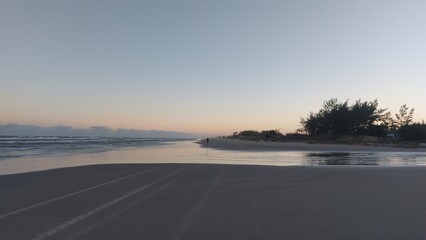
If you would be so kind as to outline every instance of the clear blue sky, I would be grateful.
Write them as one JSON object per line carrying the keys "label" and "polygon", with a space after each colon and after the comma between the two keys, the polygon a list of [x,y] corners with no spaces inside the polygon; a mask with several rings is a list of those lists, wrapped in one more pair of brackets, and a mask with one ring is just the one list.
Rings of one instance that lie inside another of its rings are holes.
{"label": "clear blue sky", "polygon": [[56,0],[44,1],[0,0],[0,124],[14,123],[50,126],[61,124],[82,127],[103,125],[114,128],[160,129],[206,134],[226,134],[245,129],[279,129],[288,133],[298,127],[300,118],[320,108],[323,101],[332,98],[349,101],[378,99],[380,107],[388,108],[394,113],[404,103],[416,108],[415,121],[426,119],[426,8],[426,1],[397,0],[323,1],[252,1],[248,0],[234,1],[160,1]]}

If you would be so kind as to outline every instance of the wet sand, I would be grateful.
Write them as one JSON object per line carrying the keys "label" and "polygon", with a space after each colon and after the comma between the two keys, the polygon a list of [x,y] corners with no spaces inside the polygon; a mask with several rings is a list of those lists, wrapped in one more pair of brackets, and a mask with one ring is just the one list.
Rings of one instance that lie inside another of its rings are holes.
{"label": "wet sand", "polygon": [[426,147],[416,148],[405,148],[389,146],[381,146],[359,145],[337,144],[316,144],[301,142],[272,142],[250,141],[235,139],[231,139],[213,138],[207,143],[205,139],[197,141],[202,147],[225,150],[260,151],[316,151],[339,152],[426,152]]}
{"label": "wet sand", "polygon": [[292,167],[179,164],[121,164],[117,165],[97,165],[0,176],[0,239],[193,239],[335,239],[423,239],[426,234],[426,187],[426,167],[384,167],[362,166]]}

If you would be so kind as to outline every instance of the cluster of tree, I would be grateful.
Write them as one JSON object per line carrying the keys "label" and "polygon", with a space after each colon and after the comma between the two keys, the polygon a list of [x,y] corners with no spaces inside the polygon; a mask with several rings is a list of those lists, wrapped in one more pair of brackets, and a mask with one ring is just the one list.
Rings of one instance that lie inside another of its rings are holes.
{"label": "cluster of tree", "polygon": [[415,141],[419,142],[426,141],[426,124],[422,123],[423,124],[418,123],[414,123],[414,124],[405,125],[400,128],[399,131],[399,136],[402,140],[411,141]]}
{"label": "cluster of tree", "polygon": [[285,136],[278,130],[264,130],[260,132],[255,130],[246,130],[244,131],[238,132],[234,132],[232,136],[229,136],[229,138],[247,139],[252,140],[278,140],[283,138]]}
{"label": "cluster of tree", "polygon": [[404,140],[414,140],[419,141],[426,140],[426,125],[418,123],[414,124],[413,121],[414,108],[410,108],[406,105],[402,105],[398,113],[393,119],[390,112],[385,109],[379,109],[377,99],[371,102],[358,100],[353,105],[349,105],[348,101],[340,102],[336,99],[332,99],[324,102],[323,107],[318,113],[311,113],[305,118],[301,119],[302,131],[311,136],[330,135],[338,136],[339,135],[362,135],[382,137],[391,136],[397,136]]}

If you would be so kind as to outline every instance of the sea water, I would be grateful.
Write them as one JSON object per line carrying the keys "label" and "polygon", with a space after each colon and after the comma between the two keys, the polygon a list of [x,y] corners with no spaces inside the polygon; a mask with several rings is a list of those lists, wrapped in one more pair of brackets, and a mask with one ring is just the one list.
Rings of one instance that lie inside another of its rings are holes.
{"label": "sea water", "polygon": [[28,137],[6,136],[0,136],[0,159],[43,156],[50,156],[54,155],[58,156],[88,153],[96,153],[120,149],[138,148],[152,146],[167,144],[178,140],[176,139],[162,139],[140,138],[129,138],[95,137]]}
{"label": "sea water", "polygon": [[418,152],[326,152],[294,151],[240,151],[220,150],[201,147],[195,140],[159,139],[102,138],[37,137],[1,137],[0,144],[0,174],[8,174],[42,170],[65,167],[100,164],[135,163],[188,163],[211,164],[234,164],[257,165],[288,166],[350,165],[365,166],[419,166],[426,165],[426,153]]}

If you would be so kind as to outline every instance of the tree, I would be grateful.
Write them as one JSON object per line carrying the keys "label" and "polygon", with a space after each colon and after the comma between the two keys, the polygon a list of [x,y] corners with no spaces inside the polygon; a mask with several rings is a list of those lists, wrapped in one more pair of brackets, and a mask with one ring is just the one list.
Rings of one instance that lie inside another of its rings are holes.
{"label": "tree", "polygon": [[280,132],[279,128],[274,130],[264,130],[260,132],[255,130],[246,130],[238,132],[234,132],[232,136],[229,137],[231,138],[245,139],[258,140],[278,140],[284,137],[284,135]]}
{"label": "tree", "polygon": [[414,124],[406,125],[401,126],[401,127],[398,132],[399,132],[399,136],[402,140],[411,141],[423,142],[426,141],[426,124],[415,123]]}
{"label": "tree", "polygon": [[395,124],[398,131],[402,126],[410,125],[411,124],[413,120],[414,108],[411,108],[409,111],[409,107],[406,105],[408,104],[405,104],[401,106],[399,110],[399,114],[395,114],[396,118],[396,122]]}
{"label": "tree", "polygon": [[334,98],[323,102],[323,108],[319,112],[315,114],[311,112],[306,119],[302,118],[301,123],[304,129],[309,135],[314,135],[329,134],[333,135],[346,134],[348,133],[347,121],[349,117],[348,111],[349,113],[348,100],[343,103],[339,103],[337,99]]}
{"label": "tree", "polygon": [[351,106],[351,118],[352,124],[353,129],[352,134],[359,135],[375,135],[375,136],[381,132],[383,133],[384,130],[387,130],[386,117],[390,115],[390,113],[385,111],[388,109],[379,109],[377,100],[370,102],[362,102],[361,100],[357,100],[355,104]]}
{"label": "tree", "polygon": [[323,107],[318,113],[310,113],[307,118],[302,118],[301,122],[303,130],[310,135],[364,135],[385,136],[389,126],[387,125],[390,114],[386,109],[379,109],[377,100],[370,102],[363,102],[359,100],[353,105],[349,107],[347,99],[345,102],[339,103],[337,99],[331,99],[324,102]]}

